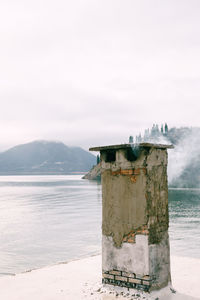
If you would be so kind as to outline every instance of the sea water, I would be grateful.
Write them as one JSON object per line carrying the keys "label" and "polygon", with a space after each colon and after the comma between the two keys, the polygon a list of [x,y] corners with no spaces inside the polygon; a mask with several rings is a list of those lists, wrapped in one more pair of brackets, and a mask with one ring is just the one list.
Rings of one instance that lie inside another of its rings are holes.
{"label": "sea water", "polygon": [[[94,181],[82,180],[80,175],[62,176],[0,176],[0,275],[12,274],[61,262],[68,261],[79,258],[100,253],[101,249],[101,183]],[[176,255],[187,256],[200,258],[200,190],[180,189],[169,190],[170,227],[169,227],[171,250],[171,254]]]}

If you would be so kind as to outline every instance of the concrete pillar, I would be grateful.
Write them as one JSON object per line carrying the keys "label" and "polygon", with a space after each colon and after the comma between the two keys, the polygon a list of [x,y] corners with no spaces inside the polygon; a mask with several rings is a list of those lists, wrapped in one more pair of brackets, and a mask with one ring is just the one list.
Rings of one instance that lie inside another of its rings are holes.
{"label": "concrete pillar", "polygon": [[142,143],[136,146],[130,144],[126,144],[91,148],[90,151],[100,151],[101,155],[102,173],[102,189],[103,207],[102,230],[102,275],[104,283],[114,285],[147,291],[158,290],[168,285],[171,281],[170,272],[170,256],[168,230],[169,217],[168,214],[168,194],[167,171],[167,149],[173,146]]}

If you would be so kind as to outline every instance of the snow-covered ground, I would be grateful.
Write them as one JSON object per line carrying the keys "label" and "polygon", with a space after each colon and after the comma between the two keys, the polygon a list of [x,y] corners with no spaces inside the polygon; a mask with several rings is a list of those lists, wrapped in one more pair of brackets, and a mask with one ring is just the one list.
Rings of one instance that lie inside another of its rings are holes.
{"label": "snow-covered ground", "polygon": [[145,299],[148,297],[151,299],[168,300],[192,300],[200,298],[200,260],[196,259],[180,257],[171,257],[172,280],[173,288],[178,292],[172,293],[168,288],[157,294],[151,294],[151,296],[140,294],[136,291],[129,291],[118,289],[113,292],[112,288],[108,290],[101,285],[101,255],[91,257],[79,260],[47,267],[29,272],[18,274],[15,276],[6,276],[0,278],[0,299],[4,300],[80,300],[89,299],[93,300],[97,299],[102,300],[127,299]]}

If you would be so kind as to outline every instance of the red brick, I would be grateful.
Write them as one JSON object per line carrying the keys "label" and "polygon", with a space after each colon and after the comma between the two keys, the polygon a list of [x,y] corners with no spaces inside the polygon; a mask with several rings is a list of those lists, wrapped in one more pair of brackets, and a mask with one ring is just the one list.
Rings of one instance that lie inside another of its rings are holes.
{"label": "red brick", "polygon": [[102,274],[103,278],[110,279],[114,279],[114,275],[106,274],[104,273]]}
{"label": "red brick", "polygon": [[127,282],[128,280],[128,278],[127,277],[119,276],[115,276],[115,280]]}
{"label": "red brick", "polygon": [[110,273],[109,274],[113,275],[117,275],[121,276],[121,271],[113,270],[108,272]]}
{"label": "red brick", "polygon": [[128,280],[130,283],[141,284],[141,280],[139,279],[133,278],[129,278]]}

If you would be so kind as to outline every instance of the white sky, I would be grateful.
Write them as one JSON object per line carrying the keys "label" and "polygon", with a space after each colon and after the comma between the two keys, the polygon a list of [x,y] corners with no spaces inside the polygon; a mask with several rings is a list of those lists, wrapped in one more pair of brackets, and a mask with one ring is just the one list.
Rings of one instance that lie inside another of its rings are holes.
{"label": "white sky", "polygon": [[199,126],[200,101],[200,0],[194,0],[55,0],[0,0],[0,114],[0,150],[37,139],[60,140],[69,145],[79,145],[86,149],[90,146],[126,142],[130,134],[135,135],[155,123],[159,124],[166,122],[171,126]]}

